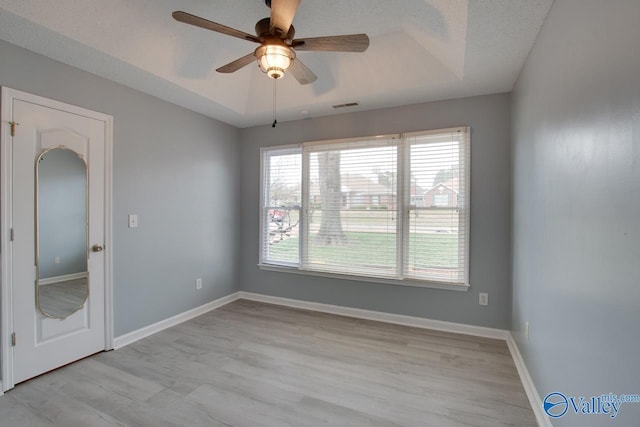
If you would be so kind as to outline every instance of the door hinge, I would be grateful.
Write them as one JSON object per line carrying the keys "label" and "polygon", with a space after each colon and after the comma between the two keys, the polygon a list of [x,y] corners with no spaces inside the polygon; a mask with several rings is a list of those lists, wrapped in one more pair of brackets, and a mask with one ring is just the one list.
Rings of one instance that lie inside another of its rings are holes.
{"label": "door hinge", "polygon": [[14,231],[12,227],[10,230],[10,241],[13,242],[14,240]]}
{"label": "door hinge", "polygon": [[10,122],[9,122],[11,130],[11,132],[10,130],[11,136],[15,136],[16,132],[16,126],[20,124],[19,123],[14,121]]}
{"label": "door hinge", "polygon": [[16,346],[16,334],[14,331],[11,335],[11,344],[12,346]]}

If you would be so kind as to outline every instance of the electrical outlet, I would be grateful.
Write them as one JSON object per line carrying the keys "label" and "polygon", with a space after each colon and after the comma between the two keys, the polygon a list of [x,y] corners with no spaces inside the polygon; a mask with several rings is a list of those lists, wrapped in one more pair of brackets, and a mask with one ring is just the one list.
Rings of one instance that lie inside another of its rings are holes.
{"label": "electrical outlet", "polygon": [[529,323],[527,320],[525,323],[525,335],[527,342],[529,339]]}
{"label": "electrical outlet", "polygon": [[54,264],[60,264],[61,260],[60,257],[56,256],[54,258]]}
{"label": "electrical outlet", "polygon": [[136,214],[129,214],[128,219],[129,224],[129,228],[137,228],[138,226],[138,215]]}
{"label": "electrical outlet", "polygon": [[197,280],[196,278],[196,283],[195,285],[197,290],[203,289],[202,288],[202,278],[198,278]]}
{"label": "electrical outlet", "polygon": [[479,293],[479,304],[483,306],[487,306],[489,303],[489,297],[488,293]]}

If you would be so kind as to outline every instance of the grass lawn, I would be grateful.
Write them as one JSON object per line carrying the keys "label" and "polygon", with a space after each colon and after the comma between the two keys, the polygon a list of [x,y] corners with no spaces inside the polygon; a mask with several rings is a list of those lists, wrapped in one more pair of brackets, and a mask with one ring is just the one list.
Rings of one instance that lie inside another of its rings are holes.
{"label": "grass lawn", "polygon": [[[362,232],[346,232],[347,244],[342,246],[321,246],[310,248],[309,256],[311,263],[318,264],[343,265],[347,263],[351,265],[388,270],[395,268],[396,264],[396,236],[384,233]],[[409,261],[415,269],[427,268],[454,268],[458,266],[458,242],[456,234],[424,233],[411,233],[410,240]],[[298,262],[298,249],[299,241],[298,237],[291,237],[281,241],[277,241],[270,246],[269,259],[276,261]]]}

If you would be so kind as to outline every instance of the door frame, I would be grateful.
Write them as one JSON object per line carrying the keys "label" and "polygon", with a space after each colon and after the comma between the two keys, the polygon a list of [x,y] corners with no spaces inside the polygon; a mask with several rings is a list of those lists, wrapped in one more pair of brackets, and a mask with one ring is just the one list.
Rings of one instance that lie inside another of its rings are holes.
{"label": "door frame", "polygon": [[[104,214],[105,222],[104,252],[105,272],[105,299],[105,350],[113,349],[113,265],[112,229],[113,121],[112,116],[9,88],[1,85],[0,128],[0,267],[1,271],[0,280],[0,344],[1,366],[0,394],[14,387],[14,362],[11,336],[14,329],[13,320],[13,291],[12,272],[13,250],[11,242],[13,185],[12,178],[12,145],[11,124],[13,113],[13,100],[21,100],[104,122],[105,134],[105,174],[104,178],[105,186]],[[16,132],[20,131],[19,123],[16,128]]]}

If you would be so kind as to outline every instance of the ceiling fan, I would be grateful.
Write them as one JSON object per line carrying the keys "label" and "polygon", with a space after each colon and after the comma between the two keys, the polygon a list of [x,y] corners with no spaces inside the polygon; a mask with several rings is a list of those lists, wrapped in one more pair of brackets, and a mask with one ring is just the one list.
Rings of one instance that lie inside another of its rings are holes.
{"label": "ceiling fan", "polygon": [[301,0],[265,0],[266,5],[271,8],[271,17],[258,21],[255,27],[256,36],[182,11],[175,11],[172,15],[174,20],[259,44],[255,51],[217,69],[221,73],[232,73],[257,60],[260,69],[273,79],[281,79],[288,69],[300,84],[306,85],[315,81],[318,77],[296,57],[296,51],[365,52],[369,45],[369,37],[365,34],[357,34],[294,39],[295,28],[291,25]]}

